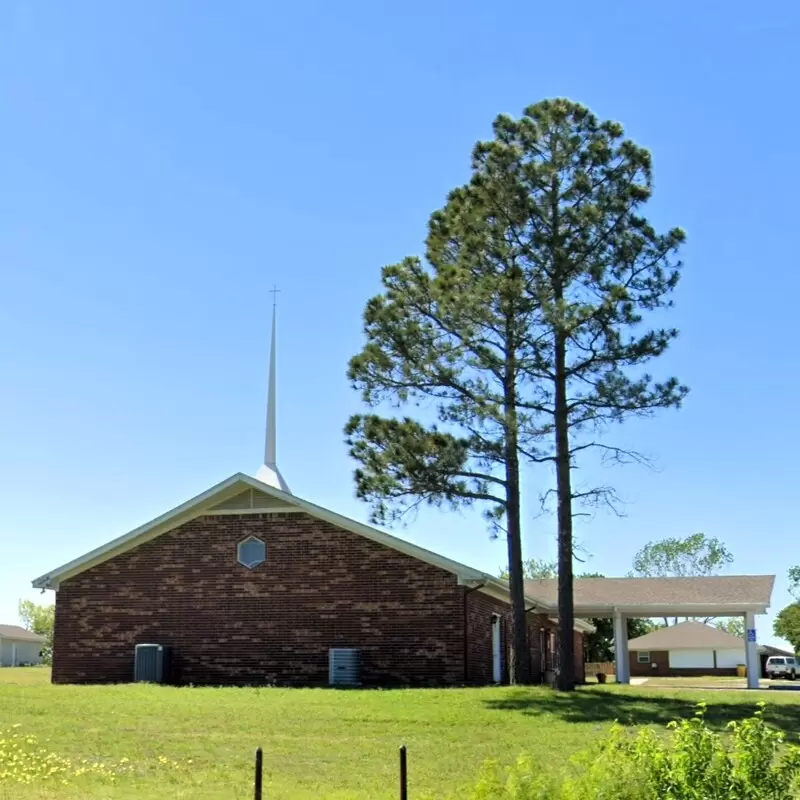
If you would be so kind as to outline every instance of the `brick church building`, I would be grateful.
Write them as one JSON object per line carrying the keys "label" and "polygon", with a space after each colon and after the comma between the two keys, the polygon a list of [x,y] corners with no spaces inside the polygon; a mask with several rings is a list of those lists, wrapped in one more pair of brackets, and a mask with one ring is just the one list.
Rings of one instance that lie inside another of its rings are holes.
{"label": "brick church building", "polygon": [[[358,683],[365,685],[443,685],[503,683],[507,678],[510,606],[507,582],[292,495],[278,468],[275,455],[275,323],[273,319],[265,461],[255,477],[238,473],[161,516],[34,580],[33,587],[57,590],[52,680],[59,684],[133,681],[135,645],[149,643],[167,646],[171,653],[168,681],[181,684],[246,684],[325,685],[330,682],[330,650],[347,647],[358,654]],[[530,597],[529,604],[530,657],[535,676],[547,681],[556,669],[555,638],[557,626],[555,604]],[[575,620],[576,676],[583,678],[583,634],[593,629],[587,622]]]}

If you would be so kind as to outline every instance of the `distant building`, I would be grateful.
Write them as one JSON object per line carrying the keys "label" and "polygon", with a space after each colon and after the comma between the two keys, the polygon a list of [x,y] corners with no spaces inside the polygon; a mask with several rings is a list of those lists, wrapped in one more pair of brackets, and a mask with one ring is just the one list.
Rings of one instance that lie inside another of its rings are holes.
{"label": "distant building", "polygon": [[743,640],[713,626],[693,621],[687,621],[656,630],[628,642],[631,676],[649,676],[736,675],[737,666],[745,664],[746,654]]}
{"label": "distant building", "polygon": [[46,639],[42,636],[26,629],[15,625],[0,625],[0,666],[7,667],[38,665],[41,661],[40,655],[42,647]]}

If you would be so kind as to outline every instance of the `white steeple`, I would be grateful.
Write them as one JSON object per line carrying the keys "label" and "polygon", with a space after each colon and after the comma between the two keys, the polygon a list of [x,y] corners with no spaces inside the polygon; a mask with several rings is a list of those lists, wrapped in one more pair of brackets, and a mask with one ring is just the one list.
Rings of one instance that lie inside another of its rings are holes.
{"label": "white steeple", "polygon": [[273,289],[273,311],[270,354],[268,395],[265,448],[264,462],[256,474],[257,480],[287,493],[291,492],[277,466],[276,457],[276,304],[275,300],[278,289]]}

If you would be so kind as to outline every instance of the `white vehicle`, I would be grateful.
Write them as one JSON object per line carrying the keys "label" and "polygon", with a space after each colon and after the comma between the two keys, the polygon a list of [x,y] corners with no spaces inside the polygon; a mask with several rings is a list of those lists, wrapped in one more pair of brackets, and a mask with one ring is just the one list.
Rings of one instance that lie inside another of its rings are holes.
{"label": "white vehicle", "polygon": [[795,658],[791,657],[770,656],[767,660],[766,665],[767,678],[775,678],[784,677],[790,680],[794,680],[800,668],[800,666]]}

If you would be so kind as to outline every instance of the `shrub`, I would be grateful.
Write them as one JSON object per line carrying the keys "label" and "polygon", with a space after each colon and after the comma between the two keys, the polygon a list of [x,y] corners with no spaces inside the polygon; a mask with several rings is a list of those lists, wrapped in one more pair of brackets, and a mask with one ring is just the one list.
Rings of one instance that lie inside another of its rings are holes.
{"label": "shrub", "polygon": [[598,748],[577,755],[567,773],[555,776],[532,756],[520,756],[512,766],[502,769],[495,761],[485,764],[469,800],[638,800],[787,800],[800,797],[800,748],[785,744],[783,734],[770,728],[764,718],[764,703],[749,719],[729,723],[726,733],[715,732],[705,723],[706,704],[699,705],[693,718],[669,723],[666,737],[647,727],[633,734],[617,723],[613,726],[604,742]]}

